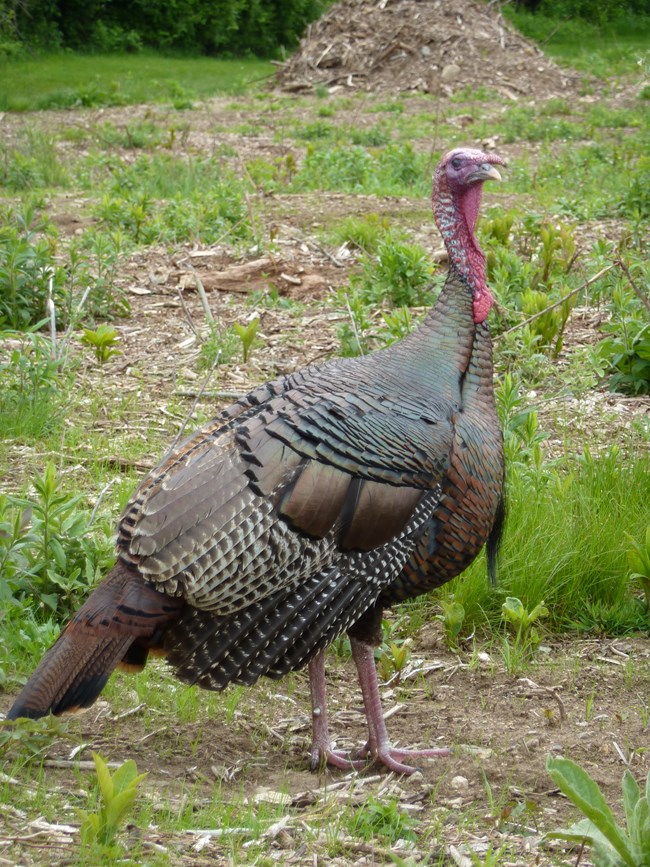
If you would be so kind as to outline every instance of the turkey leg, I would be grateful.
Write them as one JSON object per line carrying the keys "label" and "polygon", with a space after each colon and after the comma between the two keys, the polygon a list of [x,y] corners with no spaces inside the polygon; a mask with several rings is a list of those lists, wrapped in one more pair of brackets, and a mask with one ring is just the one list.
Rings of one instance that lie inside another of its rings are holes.
{"label": "turkey leg", "polygon": [[325,665],[325,651],[321,649],[309,663],[308,667],[312,707],[312,729],[313,735],[310,756],[310,764],[311,770],[315,770],[324,765],[329,765],[343,770],[360,769],[366,766],[366,762],[362,760],[353,760],[347,757],[343,751],[336,751],[331,748],[328,726],[326,694]]}
{"label": "turkey leg", "polygon": [[403,763],[402,759],[425,757],[438,757],[450,755],[450,750],[445,748],[437,749],[410,750],[393,747],[390,742],[382,711],[381,700],[374,657],[374,647],[351,636],[352,655],[356,665],[369,729],[369,740],[360,755],[370,755],[376,762],[382,762],[389,770],[402,774],[411,774],[418,769]]}

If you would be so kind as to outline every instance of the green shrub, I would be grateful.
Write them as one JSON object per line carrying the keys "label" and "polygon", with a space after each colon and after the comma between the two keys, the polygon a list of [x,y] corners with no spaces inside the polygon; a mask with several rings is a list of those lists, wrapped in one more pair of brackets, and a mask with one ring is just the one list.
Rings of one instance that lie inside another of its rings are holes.
{"label": "green shrub", "polygon": [[0,599],[33,607],[46,616],[54,612],[61,616],[69,615],[77,608],[91,586],[104,574],[114,559],[112,544],[105,530],[100,537],[90,532],[90,518],[80,506],[83,496],[64,491],[53,464],[48,464],[42,475],[36,474],[32,480],[34,493],[27,497],[8,497],[0,494],[0,525],[4,531],[0,535]]}
{"label": "green shrub", "polygon": [[64,297],[66,277],[65,270],[54,260],[52,240],[42,232],[48,227],[39,215],[36,204],[32,202],[15,209],[5,209],[0,215],[0,326],[22,330],[27,329],[44,319],[46,315],[46,304],[51,285],[53,301],[57,307]]}
{"label": "green shrub", "polygon": [[61,372],[61,361],[52,357],[52,347],[49,340],[37,333],[0,332],[0,377],[2,384],[0,391],[0,428],[3,436],[23,440],[37,439],[55,428],[59,424],[67,390],[67,383]]}
{"label": "green shrub", "polygon": [[52,0],[26,0],[14,6],[15,22],[9,33],[27,44],[52,50],[62,47],[86,51],[90,49],[102,51],[137,51],[143,47],[191,51],[211,54],[242,55],[255,54],[260,56],[271,55],[296,44],[307,24],[322,13],[324,5],[320,0],[274,0],[267,2],[256,0],[175,0],[138,0],[131,2],[120,0],[104,3],[99,0],[70,0],[65,6],[65,14],[61,14],[60,5]]}

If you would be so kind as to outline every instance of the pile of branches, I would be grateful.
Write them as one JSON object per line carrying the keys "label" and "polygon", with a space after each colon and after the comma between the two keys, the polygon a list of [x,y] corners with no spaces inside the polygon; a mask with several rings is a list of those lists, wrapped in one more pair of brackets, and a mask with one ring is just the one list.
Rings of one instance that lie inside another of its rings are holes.
{"label": "pile of branches", "polygon": [[514,99],[526,96],[547,97],[577,89],[579,77],[576,73],[560,69],[537,48],[508,24],[494,5],[480,5],[469,0],[342,0],[330,8],[326,15],[310,25],[297,51],[278,71],[276,82],[281,88],[290,91],[312,91],[318,84],[334,91],[345,88],[381,92],[418,91],[448,95],[461,88],[489,88]]}

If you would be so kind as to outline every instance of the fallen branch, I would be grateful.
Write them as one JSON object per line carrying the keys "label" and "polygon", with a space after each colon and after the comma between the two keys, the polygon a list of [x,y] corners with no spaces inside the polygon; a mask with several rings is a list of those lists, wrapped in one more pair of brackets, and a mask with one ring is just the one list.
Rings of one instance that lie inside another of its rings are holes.
{"label": "fallen branch", "polygon": [[614,261],[624,272],[631,287],[650,315],[650,300],[641,290],[636,284],[629,271],[622,259],[618,259]]}
{"label": "fallen branch", "polygon": [[555,302],[527,319],[515,325],[509,329],[503,332],[495,338],[495,342],[501,339],[510,333],[525,326],[541,317],[550,311],[561,306],[568,300],[594,283],[607,273],[617,266],[619,262],[614,262],[601,270],[578,287],[562,297],[559,301]]}

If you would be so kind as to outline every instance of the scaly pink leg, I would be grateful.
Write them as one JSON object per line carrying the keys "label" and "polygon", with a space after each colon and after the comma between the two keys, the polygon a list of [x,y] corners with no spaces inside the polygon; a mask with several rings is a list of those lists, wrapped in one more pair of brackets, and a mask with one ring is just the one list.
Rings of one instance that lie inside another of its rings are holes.
{"label": "scaly pink leg", "polygon": [[393,747],[390,742],[382,711],[373,647],[352,637],[351,639],[352,655],[357,668],[369,730],[369,740],[360,755],[371,755],[375,761],[383,763],[389,770],[402,774],[410,774],[418,770],[398,760],[413,757],[437,757],[450,755],[450,749],[409,750]]}
{"label": "scaly pink leg", "polygon": [[322,649],[308,664],[312,709],[312,728],[313,734],[310,758],[310,764],[311,770],[315,770],[323,764],[327,764],[343,770],[359,769],[366,766],[367,762],[351,760],[343,751],[332,751],[328,728],[326,697],[325,662],[325,653]]}

